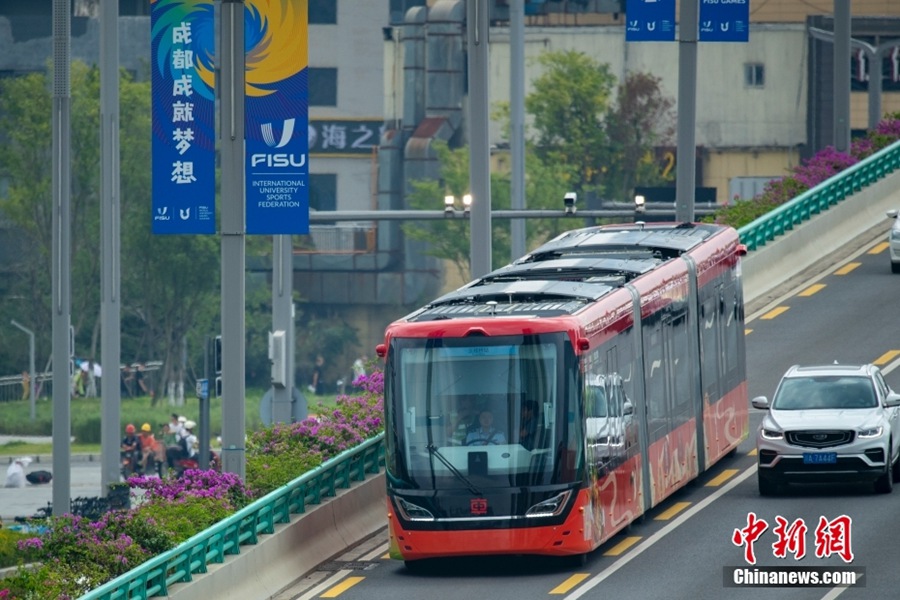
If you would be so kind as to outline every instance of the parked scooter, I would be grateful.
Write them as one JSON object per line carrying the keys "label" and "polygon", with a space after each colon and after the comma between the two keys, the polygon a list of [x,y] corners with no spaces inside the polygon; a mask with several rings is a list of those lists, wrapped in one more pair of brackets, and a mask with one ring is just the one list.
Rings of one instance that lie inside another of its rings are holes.
{"label": "parked scooter", "polygon": [[[198,457],[185,457],[179,458],[174,461],[174,466],[171,472],[177,477],[181,477],[186,470],[196,469],[200,468]],[[210,450],[209,463],[209,469],[220,471],[221,467],[219,455],[214,451]]]}

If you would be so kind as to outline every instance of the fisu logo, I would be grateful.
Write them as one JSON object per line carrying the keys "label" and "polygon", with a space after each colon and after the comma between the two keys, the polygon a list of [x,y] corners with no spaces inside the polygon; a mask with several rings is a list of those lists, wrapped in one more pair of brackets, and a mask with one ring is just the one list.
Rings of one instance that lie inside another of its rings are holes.
{"label": "fisu logo", "polygon": [[167,207],[161,207],[157,209],[155,217],[154,215],[154,220],[159,221],[167,221],[172,218],[167,214]]}
{"label": "fisu logo", "polygon": [[288,144],[292,137],[295,123],[295,118],[283,120],[283,125],[280,139],[276,144],[272,123],[265,123],[260,126],[263,139],[267,146],[274,148],[281,148]]}

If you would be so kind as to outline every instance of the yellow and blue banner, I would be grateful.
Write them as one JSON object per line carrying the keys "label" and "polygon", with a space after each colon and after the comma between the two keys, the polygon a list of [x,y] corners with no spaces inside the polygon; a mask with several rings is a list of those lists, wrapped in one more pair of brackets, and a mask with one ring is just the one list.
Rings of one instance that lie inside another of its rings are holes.
{"label": "yellow and blue banner", "polygon": [[154,234],[215,234],[215,110],[213,54],[214,42],[214,0],[151,0],[152,176],[152,230]]}
{"label": "yellow and blue banner", "polygon": [[246,92],[245,96],[246,180],[246,234],[309,234],[308,92],[308,0],[247,0],[245,4]]}

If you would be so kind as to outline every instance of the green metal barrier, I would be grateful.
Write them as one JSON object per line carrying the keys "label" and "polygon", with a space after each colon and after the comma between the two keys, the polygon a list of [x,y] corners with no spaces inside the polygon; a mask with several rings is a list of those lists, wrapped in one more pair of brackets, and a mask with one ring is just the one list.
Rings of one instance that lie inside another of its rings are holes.
{"label": "green metal barrier", "polygon": [[896,142],[832,177],[743,227],[738,230],[741,242],[746,245],[748,251],[756,250],[805,221],[822,212],[860,190],[900,168],[900,142]]}
{"label": "green metal barrier", "polygon": [[81,597],[81,600],[109,600],[142,599],[168,595],[169,586],[177,583],[190,582],[195,574],[206,573],[209,563],[223,563],[226,555],[239,554],[241,545],[257,543],[259,534],[274,534],[276,523],[289,523],[291,515],[305,513],[307,504],[319,504],[323,498],[336,496],[336,490],[350,488],[353,481],[364,481],[367,474],[377,474],[384,465],[384,434],[382,433],[354,448],[346,451],[245,507],[228,518],[201,532],[174,548],[147,561],[141,565]]}

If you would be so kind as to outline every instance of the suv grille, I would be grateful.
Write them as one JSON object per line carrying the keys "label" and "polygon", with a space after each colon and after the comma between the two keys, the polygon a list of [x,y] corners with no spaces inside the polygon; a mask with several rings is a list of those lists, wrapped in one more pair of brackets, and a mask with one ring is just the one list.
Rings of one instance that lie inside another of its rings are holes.
{"label": "suv grille", "polygon": [[848,444],[852,442],[854,438],[854,431],[818,430],[812,430],[810,431],[792,431],[786,432],[786,441],[791,445],[816,448],[824,448],[838,446]]}

